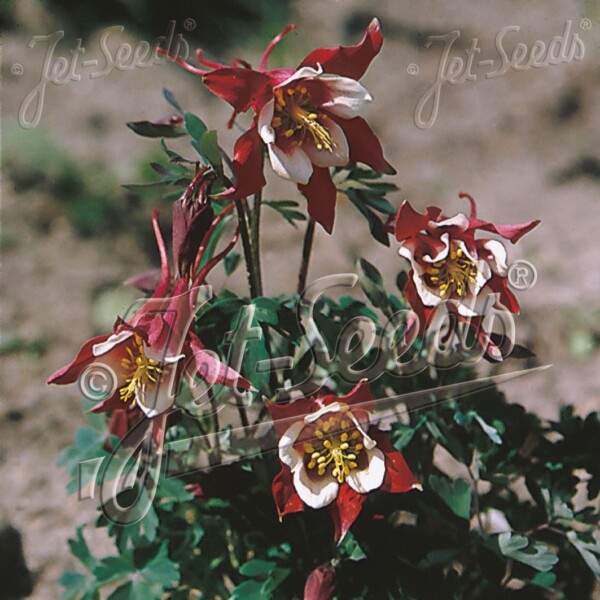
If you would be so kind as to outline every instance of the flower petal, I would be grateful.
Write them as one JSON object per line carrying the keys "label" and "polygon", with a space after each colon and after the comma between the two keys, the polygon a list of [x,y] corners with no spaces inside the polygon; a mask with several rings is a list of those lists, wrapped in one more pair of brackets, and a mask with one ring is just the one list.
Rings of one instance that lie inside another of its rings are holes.
{"label": "flower petal", "polygon": [[507,252],[505,246],[497,240],[486,240],[482,243],[478,243],[479,249],[485,249],[487,255],[485,258],[494,273],[503,277],[507,275]]}
{"label": "flower petal", "polygon": [[233,106],[237,113],[245,112],[255,104],[260,96],[269,90],[270,78],[266,75],[250,69],[235,67],[228,67],[221,69],[217,69],[203,76],[203,82],[209,90]]}
{"label": "flower petal", "polygon": [[302,463],[299,467],[292,471],[294,486],[302,501],[308,506],[315,509],[322,508],[330,504],[335,500],[340,486],[335,478],[326,475],[315,480],[311,479],[308,475]]}
{"label": "flower petal", "polygon": [[364,163],[379,172],[392,175],[396,173],[394,167],[384,158],[382,146],[378,139],[365,120],[361,117],[357,117],[350,119],[344,119],[339,122],[347,138],[350,149],[350,161]]}
{"label": "flower petal", "polygon": [[337,191],[335,185],[332,180],[328,169],[325,168],[315,167],[312,175],[307,185],[299,185],[299,190],[306,198],[308,202],[308,211],[311,217],[316,221],[321,224],[328,233],[332,232],[335,216],[335,208],[337,195]]}
{"label": "flower petal", "polygon": [[49,377],[47,381],[48,384],[56,384],[60,385],[72,383],[76,381],[83,370],[95,360],[93,349],[96,345],[104,342],[110,337],[107,335],[103,335],[91,339],[82,346],[77,355],[72,362],[58,370]]}
{"label": "flower petal", "polygon": [[303,421],[299,421],[294,423],[284,432],[279,441],[278,446],[279,457],[282,463],[283,463],[293,470],[302,467],[302,458],[294,446],[298,437],[305,425]]}
{"label": "flower petal", "polygon": [[366,494],[359,494],[346,484],[341,484],[335,503],[331,504],[329,509],[335,528],[335,541],[339,544],[349,529],[361,512],[362,506],[366,498]]}
{"label": "flower petal", "polygon": [[292,475],[289,467],[283,465],[281,471],[274,479],[272,485],[272,491],[280,520],[287,514],[304,511],[304,504],[297,493],[293,484]]}
{"label": "flower petal", "polygon": [[234,146],[233,169],[235,177],[235,183],[232,187],[218,195],[219,198],[236,199],[240,199],[256,193],[266,185],[266,181],[263,172],[263,165],[261,143],[257,128],[253,125],[251,128],[239,137]]}
{"label": "flower petal", "polygon": [[313,164],[318,167],[324,167],[345,166],[349,161],[349,146],[343,130],[333,119],[323,114],[320,118],[321,123],[328,131],[331,137],[333,143],[333,147],[330,151],[324,148],[318,149],[313,139],[308,137],[302,144],[301,148],[308,156]]}
{"label": "flower petal", "polygon": [[269,156],[272,168],[281,177],[303,185],[308,183],[313,171],[311,161],[305,152],[299,146],[291,146],[289,152],[285,151],[275,143],[268,145]]}
{"label": "flower petal", "polygon": [[346,479],[347,484],[356,492],[364,494],[378,488],[382,485],[384,478],[386,469],[384,455],[378,448],[373,448],[369,450],[365,450],[368,458],[368,464],[366,468],[359,470],[357,469],[351,470]]}
{"label": "flower petal", "polygon": [[372,96],[362,84],[355,80],[345,77],[326,75],[320,78],[325,84],[332,98],[321,105],[334,115],[344,119],[351,119],[359,115],[367,104],[373,100]]}
{"label": "flower petal", "polygon": [[275,142],[275,131],[271,125],[274,114],[274,99],[272,99],[264,105],[258,116],[257,124],[260,137],[265,144],[271,144]]}
{"label": "flower petal", "polygon": [[313,570],[308,577],[305,584],[303,600],[331,600],[335,592],[335,584],[334,579],[335,569],[330,562],[326,562]]}
{"label": "flower petal", "polygon": [[320,64],[326,73],[334,73],[357,80],[361,78],[366,71],[374,57],[378,54],[383,43],[383,37],[378,19],[373,19],[368,27],[362,40],[356,46],[340,46],[333,48],[322,48],[314,50],[302,61],[301,66],[315,66]]}

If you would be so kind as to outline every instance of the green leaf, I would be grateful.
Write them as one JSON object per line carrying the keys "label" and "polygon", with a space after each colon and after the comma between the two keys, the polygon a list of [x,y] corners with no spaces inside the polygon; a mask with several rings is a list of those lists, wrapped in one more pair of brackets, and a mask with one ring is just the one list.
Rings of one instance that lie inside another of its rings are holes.
{"label": "green leaf", "polygon": [[288,576],[292,570],[285,568],[274,568],[270,575],[263,585],[262,588],[263,593],[268,594],[267,598],[268,597],[270,598],[272,593]]}
{"label": "green leaf", "polygon": [[128,127],[137,134],[143,137],[156,138],[173,138],[185,135],[183,128],[177,125],[173,124],[153,123],[149,121],[140,121],[138,122],[130,122],[126,123],[127,127]]}
{"label": "green leaf", "polygon": [[200,144],[200,153],[213,167],[216,171],[221,172],[222,170],[222,160],[219,146],[218,144],[217,131],[212,130],[206,132],[202,137]]}
{"label": "green leaf", "polygon": [[367,220],[372,237],[382,244],[389,247],[390,244],[388,234],[384,223],[367,205],[364,200],[362,192],[359,190],[347,190],[346,195],[359,211]]}
{"label": "green leaf", "polygon": [[99,583],[106,584],[114,582],[135,571],[133,564],[129,555],[123,555],[116,557],[107,557],[101,560],[100,562],[92,572]]}
{"label": "green leaf", "polygon": [[279,320],[278,313],[279,306],[277,302],[270,298],[264,297],[261,297],[252,299],[252,304],[256,305],[255,317],[258,322],[265,323],[276,326]]}
{"label": "green leaf", "polygon": [[359,258],[357,262],[357,267],[359,278],[359,282],[366,296],[374,306],[386,312],[389,305],[387,295],[383,288],[383,280],[381,275],[375,266],[363,258]]}
{"label": "green leaf", "polygon": [[299,207],[298,202],[289,200],[274,200],[272,201],[265,201],[264,204],[275,210],[289,223],[293,226],[297,227],[295,221],[305,221],[306,218],[305,214],[296,209]]}
{"label": "green leaf", "polygon": [[429,485],[434,492],[438,495],[457,516],[467,520],[470,518],[471,496],[472,494],[471,489],[467,481],[459,477],[455,478],[451,485],[447,478],[434,475],[430,475],[429,480]]}
{"label": "green leaf", "polygon": [[62,600],[72,600],[80,596],[87,589],[90,582],[90,578],[83,574],[71,571],[65,571],[59,579],[59,582],[65,589],[62,596]]}
{"label": "green leaf", "polygon": [[163,88],[162,91],[163,95],[166,100],[175,110],[181,114],[183,114],[183,111],[181,107],[175,98],[172,92],[166,88]]}
{"label": "green leaf", "polygon": [[268,600],[270,596],[269,594],[265,594],[262,589],[262,583],[254,580],[248,580],[243,582],[234,589],[230,598],[230,600]]}
{"label": "green leaf", "polygon": [[553,586],[555,585],[557,577],[555,573],[551,572],[537,572],[534,577],[526,582],[530,584],[550,591],[554,591]]}
{"label": "green leaf", "polygon": [[231,275],[237,268],[240,264],[241,256],[240,254],[233,251],[226,255],[224,262],[224,266],[227,276]]}
{"label": "green leaf", "polygon": [[194,140],[200,143],[204,135],[207,131],[207,127],[202,120],[192,113],[186,112],[184,116],[184,120],[185,128]]}
{"label": "green leaf", "polygon": [[239,570],[240,574],[247,577],[266,578],[276,566],[275,562],[258,559],[253,559],[240,566]]}
{"label": "green leaf", "polygon": [[167,551],[167,542],[164,542],[156,555],[139,573],[147,582],[159,584],[164,588],[176,586],[180,579],[180,573],[179,566],[174,562],[169,559]]}
{"label": "green leaf", "polygon": [[494,443],[498,445],[502,445],[502,439],[497,429],[489,424],[477,413],[473,412],[473,416],[477,422],[478,422],[482,429],[490,439]]}
{"label": "green leaf", "polygon": [[546,545],[531,540],[525,536],[511,532],[504,532],[499,534],[497,539],[500,552],[507,557],[527,565],[539,571],[550,571],[559,560],[557,555],[550,551]]}
{"label": "green leaf", "polygon": [[91,571],[96,565],[98,561],[91,553],[82,533],[84,526],[79,526],[76,531],[76,540],[70,539],[68,543],[73,554],[83,565]]}
{"label": "green leaf", "polygon": [[600,579],[600,531],[595,531],[592,536],[593,542],[587,542],[581,539],[575,531],[569,531],[567,534],[567,538],[580,554],[585,562],[597,578]]}

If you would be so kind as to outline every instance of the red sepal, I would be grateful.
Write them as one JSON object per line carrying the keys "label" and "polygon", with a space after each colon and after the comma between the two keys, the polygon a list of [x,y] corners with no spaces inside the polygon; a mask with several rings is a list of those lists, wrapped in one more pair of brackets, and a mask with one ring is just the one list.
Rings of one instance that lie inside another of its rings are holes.
{"label": "red sepal", "polygon": [[321,48],[315,50],[305,57],[299,67],[308,66],[316,68],[319,63],[326,73],[332,73],[358,80],[363,76],[372,61],[382,48],[383,39],[378,19],[374,19],[368,27],[362,40],[356,46],[340,46],[333,48]]}
{"label": "red sepal", "polygon": [[280,520],[287,514],[304,511],[305,506],[296,491],[293,484],[291,469],[286,465],[282,465],[282,469],[278,475],[274,478],[272,485],[272,491]]}
{"label": "red sepal", "polygon": [[321,224],[328,233],[332,232],[335,216],[335,211],[337,191],[328,169],[314,166],[312,175],[309,181],[306,185],[298,185],[298,189],[306,198],[308,202],[308,211],[310,216],[316,221]]}
{"label": "red sepal", "polygon": [[341,484],[335,501],[330,504],[328,508],[335,527],[334,538],[337,544],[341,542],[347,532],[359,515],[363,504],[366,498],[366,494],[360,494],[355,492],[347,483]]}

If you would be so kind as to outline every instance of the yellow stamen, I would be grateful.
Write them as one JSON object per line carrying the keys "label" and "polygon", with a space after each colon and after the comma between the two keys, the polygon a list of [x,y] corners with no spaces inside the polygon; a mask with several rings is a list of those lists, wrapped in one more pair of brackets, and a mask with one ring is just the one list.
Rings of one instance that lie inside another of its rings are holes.
{"label": "yellow stamen", "polygon": [[121,362],[121,366],[124,371],[122,375],[126,381],[119,391],[120,399],[124,402],[134,401],[138,399],[145,404],[145,396],[148,385],[157,383],[164,370],[160,362],[147,357],[144,350],[143,342],[140,336],[134,335],[134,350],[130,347],[127,348],[127,353],[130,358],[124,357]]}

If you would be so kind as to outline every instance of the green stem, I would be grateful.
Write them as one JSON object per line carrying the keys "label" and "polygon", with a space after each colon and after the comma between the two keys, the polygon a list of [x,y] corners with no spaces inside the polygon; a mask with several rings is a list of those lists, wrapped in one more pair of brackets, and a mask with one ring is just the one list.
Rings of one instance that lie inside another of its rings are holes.
{"label": "green stem", "polygon": [[262,197],[262,190],[255,194],[251,220],[251,245],[253,253],[253,258],[256,282],[257,292],[259,296],[263,296],[262,277],[262,272],[260,252],[260,224]]}
{"label": "green stem", "polygon": [[244,255],[246,266],[247,274],[251,297],[254,298],[259,295],[256,283],[253,256],[249,233],[246,211],[242,200],[237,200],[235,201]]}
{"label": "green stem", "polygon": [[309,219],[304,238],[302,254],[302,260],[299,274],[297,291],[300,296],[305,290],[309,264],[311,254],[313,245],[315,229],[315,222],[313,219]]}

